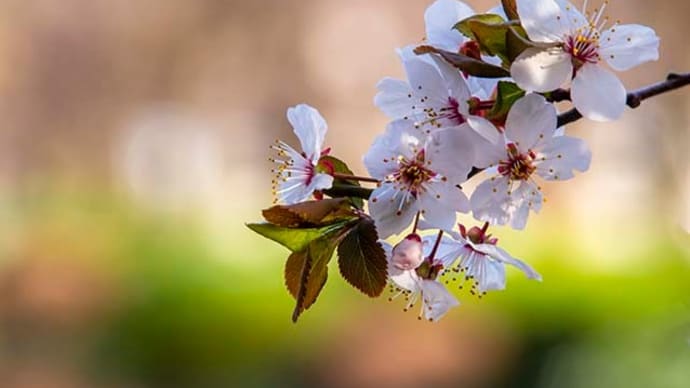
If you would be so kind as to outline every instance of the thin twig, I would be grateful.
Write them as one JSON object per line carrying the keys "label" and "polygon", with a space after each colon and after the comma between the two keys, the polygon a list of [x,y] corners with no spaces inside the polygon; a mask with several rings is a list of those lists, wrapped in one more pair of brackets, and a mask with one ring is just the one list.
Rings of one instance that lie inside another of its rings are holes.
{"label": "thin twig", "polygon": [[[629,107],[633,109],[639,107],[644,100],[662,94],[690,85],[690,73],[678,74],[672,73],[668,75],[666,80],[628,93],[626,102]],[[560,127],[580,120],[583,116],[576,109],[572,109],[558,116],[558,127]]]}

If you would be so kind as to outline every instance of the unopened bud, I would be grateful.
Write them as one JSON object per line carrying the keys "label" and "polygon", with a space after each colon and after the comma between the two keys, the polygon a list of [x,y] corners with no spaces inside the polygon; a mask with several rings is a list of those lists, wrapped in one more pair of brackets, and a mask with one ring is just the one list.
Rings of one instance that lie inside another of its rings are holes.
{"label": "unopened bud", "polygon": [[420,236],[416,234],[410,234],[393,248],[391,263],[397,268],[403,270],[409,270],[417,268],[422,262],[424,258],[423,251],[422,240]]}

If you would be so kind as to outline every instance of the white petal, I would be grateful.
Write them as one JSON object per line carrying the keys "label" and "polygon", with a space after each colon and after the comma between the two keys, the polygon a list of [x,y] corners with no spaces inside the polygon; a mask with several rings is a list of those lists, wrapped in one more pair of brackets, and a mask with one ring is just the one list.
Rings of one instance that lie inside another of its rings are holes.
{"label": "white petal", "polygon": [[413,96],[412,91],[408,83],[403,81],[390,78],[385,78],[376,85],[379,92],[375,97],[374,104],[389,117],[393,119],[398,119],[412,114]]}
{"label": "white petal", "polygon": [[415,129],[412,122],[402,119],[390,123],[383,135],[378,136],[364,157],[364,163],[371,176],[375,178],[382,179],[396,170],[397,166],[396,160],[400,156],[410,159],[426,146],[427,138],[425,134]]}
{"label": "white petal", "polygon": [[530,279],[541,281],[542,279],[541,275],[538,273],[530,266],[526,263],[512,256],[507,252],[501,248],[496,246],[487,244],[483,244],[476,247],[480,250],[486,253],[495,259],[507,264],[511,265],[521,270]]}
{"label": "white petal", "polygon": [[414,270],[401,270],[391,265],[389,265],[388,269],[389,277],[396,286],[409,291],[414,292],[418,292],[420,289],[420,280],[418,276]]}
{"label": "white petal", "polygon": [[543,0],[517,0],[517,8],[521,23],[525,29],[530,39],[537,42],[561,42],[564,35],[568,34],[577,26],[582,26],[586,24],[585,18],[572,5],[565,1]]}
{"label": "white petal", "polygon": [[557,126],[557,111],[553,104],[548,103],[544,97],[538,94],[529,94],[516,102],[511,109],[507,117],[505,131],[506,137],[511,141],[515,142],[521,152],[526,152],[534,148],[537,143],[541,140],[551,138]]}
{"label": "white petal", "polygon": [[540,149],[536,159],[544,161],[538,162],[537,169],[537,173],[543,178],[547,180],[567,180],[574,177],[574,170],[584,172],[588,170],[591,162],[592,155],[585,141],[576,138],[565,136],[555,136]]}
{"label": "white petal", "polygon": [[460,112],[464,114],[468,114],[468,106],[467,101],[471,96],[470,90],[466,80],[459,70],[438,56],[431,56],[433,61],[445,82],[446,88],[450,93],[451,96],[457,100],[460,105]]}
{"label": "white petal", "polygon": [[557,89],[568,80],[572,77],[573,67],[571,61],[571,56],[560,49],[556,48],[545,50],[534,48],[529,48],[519,55],[513,63],[511,67],[511,74],[518,86],[527,91],[548,92]]}
{"label": "white petal", "polygon": [[424,313],[427,320],[438,321],[449,309],[460,305],[459,301],[451,294],[447,290],[443,285],[436,281],[432,280],[422,280],[421,284]]}
{"label": "white petal", "polygon": [[625,88],[619,79],[612,73],[601,66],[594,64],[585,64],[578,72],[572,84],[571,93],[573,103],[579,112],[586,118],[596,121],[604,122],[618,119],[623,114],[626,103],[626,92]]}
{"label": "white petal", "polygon": [[508,212],[510,215],[510,225],[513,229],[520,230],[525,229],[530,211],[540,212],[543,201],[543,196],[541,192],[532,182],[521,181],[518,186],[513,188],[510,193],[511,198],[509,203]]}
{"label": "white petal", "polygon": [[474,217],[481,221],[488,222],[493,225],[504,225],[510,221],[510,215],[507,210],[509,205],[510,197],[508,194],[509,186],[509,182],[507,178],[501,176],[497,176],[486,180],[479,185],[472,194],[470,201]]}
{"label": "white petal", "polygon": [[405,196],[404,193],[398,191],[389,183],[384,183],[373,192],[368,203],[369,211],[371,216],[374,220],[378,232],[379,238],[384,239],[401,232],[411,224],[417,212],[417,202],[410,196]]}
{"label": "white petal", "polygon": [[294,107],[288,108],[287,115],[289,121],[294,128],[294,132],[299,139],[304,152],[311,161],[316,163],[320,156],[327,129],[327,125],[325,120],[317,110],[310,106],[305,104],[301,104]]}
{"label": "white petal", "polygon": [[484,292],[496,290],[504,290],[506,286],[506,277],[504,265],[486,256],[479,259],[476,274],[473,275],[478,283],[478,289],[480,292]]}
{"label": "white petal", "polygon": [[645,62],[651,61],[655,61],[659,59],[659,46],[660,40],[653,29],[645,26],[644,25],[618,25],[603,32],[600,41],[601,47],[599,51],[601,57],[607,61],[610,66],[616,70],[621,71],[627,70]]}
{"label": "white petal", "polygon": [[317,190],[323,190],[330,189],[332,186],[334,178],[331,175],[320,173],[314,176],[311,181],[309,187],[308,185],[308,190],[312,192],[312,193]]}
{"label": "white petal", "polygon": [[[444,79],[435,66],[419,58],[413,58],[403,62],[410,86],[417,95],[423,97],[428,97],[427,105],[433,105],[444,106],[448,104],[449,93]],[[414,111],[417,113],[422,113],[425,107],[423,104],[417,104]]]}
{"label": "white petal", "polygon": [[452,229],[456,221],[456,212],[460,211],[465,212],[469,210],[469,202],[465,194],[458,188],[451,184],[441,182],[427,185],[427,191],[419,195],[419,210],[422,211],[422,215],[425,220],[436,228],[441,229]]}
{"label": "white petal", "polygon": [[[462,252],[463,248],[463,244],[444,235],[442,238],[435,256],[435,262],[440,262],[445,269],[451,268],[453,264],[458,258]],[[427,250],[424,255],[429,256],[438,236],[434,235],[432,236],[426,236],[424,239],[426,243]]]}
{"label": "white petal", "polygon": [[500,133],[498,129],[488,120],[482,117],[478,116],[467,116],[467,124],[478,134],[485,139],[491,143],[497,143],[500,139]]}
{"label": "white petal", "polygon": [[473,144],[475,156],[474,166],[478,168],[488,168],[491,166],[496,166],[500,160],[506,159],[507,156],[506,151],[506,139],[504,134],[500,134],[498,140],[492,143],[487,141],[482,137],[476,134]]}
{"label": "white petal", "polygon": [[426,34],[429,44],[435,47],[454,52],[458,52],[459,48],[467,39],[460,33],[452,28],[454,25],[470,16],[474,15],[474,11],[468,6],[462,2],[454,0],[438,0],[428,7],[425,13]]}
{"label": "white petal", "polygon": [[448,128],[435,132],[431,138],[426,150],[426,158],[430,162],[429,167],[433,171],[450,179],[456,184],[462,184],[465,180],[473,165],[475,157],[474,150],[475,143],[481,141],[478,135],[474,134],[467,124],[458,127]]}

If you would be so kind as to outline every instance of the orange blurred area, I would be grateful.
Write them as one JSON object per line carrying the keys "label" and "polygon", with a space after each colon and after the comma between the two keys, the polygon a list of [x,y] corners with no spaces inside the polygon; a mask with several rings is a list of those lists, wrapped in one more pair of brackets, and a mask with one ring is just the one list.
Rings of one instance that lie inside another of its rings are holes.
{"label": "orange blurred area", "polygon": [[[347,285],[331,264],[329,281],[317,304],[294,325],[290,321],[294,301],[285,289],[282,276],[287,251],[247,230],[245,223],[261,220],[260,210],[271,205],[270,145],[276,137],[297,144],[285,116],[286,107],[304,102],[319,108],[330,125],[326,144],[358,174],[366,174],[361,158],[388,120],[373,104],[376,82],[386,76],[404,76],[394,49],[424,40],[423,11],[432,1],[360,0],[195,0],[9,0],[0,2],[0,350],[0,388],[289,387],[687,387],[690,376],[690,173],[690,89],[680,90],[648,101],[616,123],[598,124],[582,120],[567,130],[590,143],[594,155],[590,171],[567,183],[545,186],[548,202],[523,233],[497,227],[495,233],[512,253],[536,266],[545,282],[534,283],[511,271],[507,289],[479,300],[465,291],[455,290],[463,305],[436,324],[417,321],[416,312],[403,313],[400,301],[369,299]],[[690,1],[617,0],[606,7],[610,18],[653,26],[661,38],[661,60],[621,74],[630,90],[663,79],[668,72],[690,72],[688,44]],[[496,6],[492,1],[471,0],[467,3],[480,12]]]}

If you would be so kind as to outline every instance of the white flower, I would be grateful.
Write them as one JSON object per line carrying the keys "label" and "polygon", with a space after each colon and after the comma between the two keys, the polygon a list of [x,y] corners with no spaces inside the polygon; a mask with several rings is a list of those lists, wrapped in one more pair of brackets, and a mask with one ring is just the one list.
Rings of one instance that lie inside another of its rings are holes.
{"label": "white flower", "polygon": [[[450,264],[430,256],[441,253],[440,249],[433,253],[436,237],[425,237],[423,241],[417,234],[411,234],[392,249],[388,243],[382,243],[387,254],[389,264],[388,271],[391,282],[399,289],[398,294],[390,298],[390,301],[401,295],[405,295],[408,302],[403,311],[411,310],[420,298],[421,300],[420,319],[423,317],[430,321],[438,321],[451,308],[459,306],[459,302],[437,279]],[[414,267],[409,267],[410,260],[418,264]],[[404,263],[400,262],[401,257],[405,257]]]}
{"label": "white flower", "polygon": [[511,73],[517,84],[527,91],[546,92],[556,89],[572,78],[571,94],[574,105],[585,117],[598,121],[608,121],[617,119],[622,115],[626,102],[626,91],[620,80],[611,72],[602,66],[602,60],[617,71],[624,71],[646,62],[658,59],[659,39],[653,29],[640,25],[615,25],[605,29],[608,19],[602,16],[608,1],[604,1],[601,8],[586,17],[566,0],[518,0],[517,4],[522,24],[531,40],[546,43],[554,43],[555,47],[546,50],[531,48],[522,53],[512,65]]}
{"label": "white flower", "polygon": [[333,176],[316,171],[320,157],[328,151],[322,151],[327,125],[324,119],[317,110],[307,105],[302,104],[288,109],[287,116],[301,144],[302,152],[298,151],[278,139],[273,147],[283,159],[269,159],[279,166],[272,171],[276,174],[273,190],[277,202],[288,204],[295,204],[309,199],[315,191],[331,188],[333,181]]}
{"label": "white flower", "polygon": [[426,28],[426,39],[431,46],[455,53],[460,52],[461,48],[469,39],[453,28],[458,22],[475,15],[474,10],[462,1],[452,0],[438,0],[426,9],[424,17]]}
{"label": "white flower", "polygon": [[459,186],[466,178],[473,164],[474,157],[472,136],[478,137],[464,125],[459,128],[442,130],[431,135],[427,135],[409,126],[407,121],[402,120],[391,123],[384,134],[377,138],[364,158],[364,163],[371,176],[382,181],[369,198],[369,210],[381,238],[399,233],[409,225],[418,213],[431,224],[439,228],[452,228],[455,222],[457,212],[468,212],[469,202]]}
{"label": "white flower", "polygon": [[478,154],[476,167],[489,167],[489,178],[479,185],[472,194],[471,201],[474,217],[479,220],[499,225],[509,224],[517,230],[525,227],[530,210],[537,212],[541,209],[543,199],[540,186],[534,181],[534,174],[546,180],[567,180],[574,177],[574,170],[583,172],[588,170],[591,160],[591,153],[584,141],[572,137],[556,135],[557,114],[555,107],[538,94],[530,94],[517,101],[508,114],[504,135],[501,140],[492,144],[487,142],[475,144]]}
{"label": "white flower", "polygon": [[379,92],[375,98],[374,104],[393,120],[403,119],[410,122],[416,127],[424,130],[428,133],[439,129],[459,126],[466,123],[479,134],[488,138],[495,136],[495,129],[488,120],[476,115],[471,114],[469,100],[473,97],[465,79],[457,69],[435,55],[431,57],[431,61],[418,57],[408,57],[404,56],[403,63],[409,82],[388,78],[383,79],[377,86]]}
{"label": "white flower", "polygon": [[527,264],[520,260],[513,257],[504,250],[497,246],[498,239],[492,237],[486,232],[490,224],[486,223],[483,228],[473,227],[468,231],[463,225],[459,225],[461,233],[453,232],[454,239],[446,238],[442,240],[441,246],[445,253],[438,257],[446,262],[452,262],[459,258],[456,270],[464,272],[465,279],[473,282],[471,293],[474,293],[476,288],[480,295],[488,291],[505,289],[506,283],[505,264],[512,265],[524,272],[529,279],[541,281],[541,276]]}

